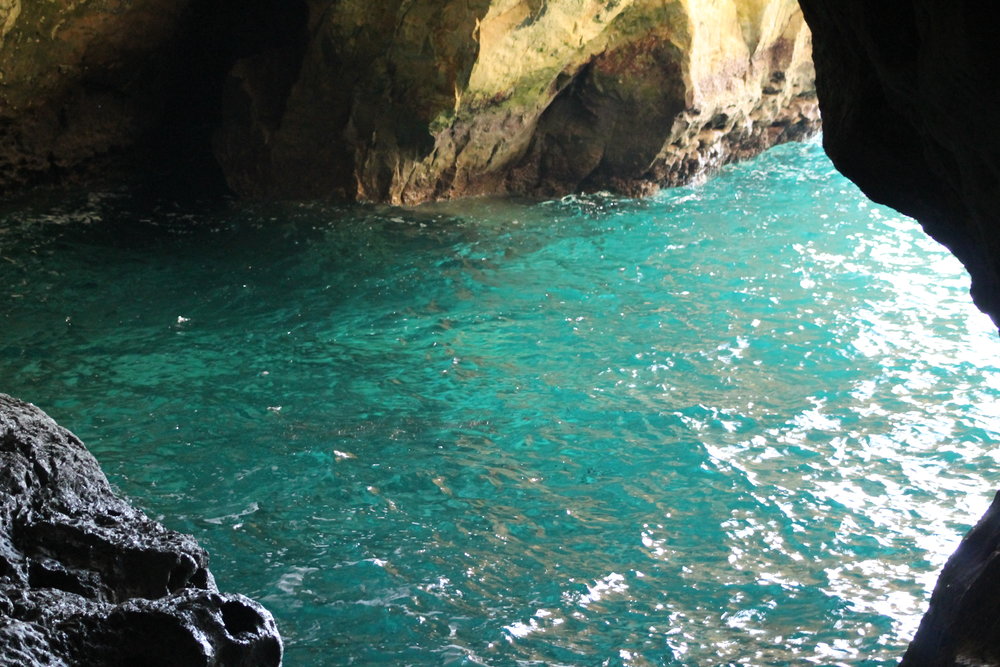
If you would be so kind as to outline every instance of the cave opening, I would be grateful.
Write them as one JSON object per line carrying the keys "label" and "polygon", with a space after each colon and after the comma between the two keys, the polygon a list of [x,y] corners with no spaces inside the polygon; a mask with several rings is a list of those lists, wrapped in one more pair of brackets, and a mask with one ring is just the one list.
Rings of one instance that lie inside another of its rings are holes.
{"label": "cave opening", "polygon": [[[996,365],[968,351],[996,346],[991,323],[971,309],[961,268],[907,219],[867,201],[834,171],[815,142],[782,146],[705,183],[638,200],[602,193],[538,202],[486,198],[413,208],[329,204],[235,203],[220,209],[143,211],[113,194],[22,206],[4,216],[2,283],[11,286],[0,365],[10,390],[46,405],[85,440],[122,492],[205,544],[220,584],[266,599],[284,634],[288,661],[405,660],[421,665],[479,655],[493,662],[614,660],[763,665],[859,659],[893,665],[913,634],[935,574],[961,532],[982,510],[996,427],[990,415],[1000,378]],[[126,217],[137,229],[124,238],[100,223]],[[237,636],[247,628],[225,608],[224,625]]]}
{"label": "cave opening", "polygon": [[[608,42],[536,89],[548,96],[533,143],[484,150],[490,157],[540,147],[551,188],[598,192],[540,203],[480,201],[417,210],[321,203],[232,205],[221,211],[143,209],[147,198],[185,199],[228,190],[212,148],[235,90],[264,146],[282,119],[306,52],[309,3],[193,1],[185,10],[176,38],[136,70],[163,83],[161,115],[128,150],[140,157],[140,183],[131,194],[91,192],[6,208],[4,223],[12,341],[1,350],[22,394],[41,394],[80,424],[129,493],[184,519],[222,555],[237,582],[274,599],[284,615],[312,595],[311,614],[354,628],[369,648],[394,635],[427,639],[434,658],[562,659],[599,654],[628,663],[665,655],[694,661],[699,641],[724,652],[748,635],[767,638],[733,659],[756,665],[787,659],[844,660],[876,654],[888,665],[909,635],[932,570],[951,546],[940,544],[981,511],[993,456],[996,368],[980,356],[994,328],[980,323],[957,333],[967,352],[944,346],[937,334],[970,317],[955,305],[966,288],[954,264],[927,278],[902,257],[903,246],[930,265],[947,264],[891,213],[817,189],[835,208],[771,255],[728,255],[729,245],[747,249],[781,224],[744,201],[732,210],[757,224],[731,218],[717,202],[702,220],[706,236],[675,243],[689,228],[641,226],[634,217],[693,213],[707,190],[663,194],[643,204],[599,192],[602,185],[652,169],[660,178],[673,159],[699,173],[764,146],[729,139],[807,134],[815,125],[813,90],[795,90],[781,101],[796,113],[770,121],[758,109],[697,109],[681,32],[662,45],[668,93],[644,107],[625,97],[632,81],[615,68],[631,48]],[[881,45],[851,28],[844,63],[878,63],[827,99],[847,102],[848,113],[833,113],[831,155],[874,196],[916,214],[973,271],[976,303],[995,312],[997,275],[992,266],[990,134],[981,132],[968,160],[915,109],[956,110],[941,92],[925,106],[893,97],[951,90],[958,100],[989,67],[970,66],[955,91],[911,76],[929,60],[906,46],[934,44],[915,21],[882,9],[861,11],[888,36]],[[479,160],[462,88],[475,79],[468,61],[454,82],[428,63],[441,53],[473,52],[436,35],[371,65],[391,83],[356,107],[351,89],[326,85],[338,111],[329,131],[290,137],[281,150],[326,154],[346,195],[356,163],[340,154],[364,144],[384,200],[414,183],[437,196],[453,196],[452,183],[474,182],[446,164],[441,183],[424,166],[453,150],[456,163]],[[740,364],[757,354],[781,359],[751,383],[760,399],[735,408],[696,385],[679,390],[662,376],[705,374],[713,388],[741,395]],[[389,124],[373,121],[383,100],[405,110],[412,84],[395,69],[411,55],[439,79],[416,113]],[[846,230],[856,253],[820,249],[827,219],[854,207],[895,246]],[[761,316],[745,316],[714,342],[705,323],[759,300],[794,305],[808,317],[778,325]],[[52,113],[54,124],[69,139],[87,98],[113,100],[115,77],[94,76]],[[685,629],[711,617],[715,636],[621,628],[612,647],[588,623],[631,615]],[[626,345],[670,320],[669,345],[617,350],[618,360],[586,347],[588,334]],[[530,123],[502,106],[516,96],[490,90],[476,101],[511,136]],[[264,150],[243,166],[314,193],[302,176]],[[311,634],[298,616],[288,625],[294,656],[329,652],[329,635]],[[479,541],[478,557],[436,551],[428,561],[406,562],[399,539],[414,550]],[[618,223],[641,231],[665,256],[625,255]],[[74,578],[48,563],[30,570],[34,584],[83,591]],[[712,250],[702,266],[661,264],[669,250],[704,245]],[[354,600],[349,582],[321,575],[329,557],[377,596]],[[504,19],[525,31],[558,15],[548,3],[531,3],[527,16]],[[768,98],[801,84],[782,63],[760,91]],[[626,301],[653,278],[675,301],[649,313],[655,297]],[[831,277],[834,265],[853,290],[878,285],[895,296],[852,299]],[[781,180],[815,183],[817,174],[763,159]],[[52,179],[72,174],[72,159],[49,152],[42,161]],[[725,90],[739,66],[729,62],[699,83]],[[200,497],[186,472],[214,491],[250,479],[240,494]],[[761,283],[724,273],[744,264],[771,267]],[[803,608],[821,615],[833,635],[797,626]],[[536,291],[529,278],[542,270],[574,278]],[[495,16],[469,4],[470,40]],[[774,42],[770,57],[789,56],[799,45],[791,31]],[[678,451],[649,453],[643,433],[660,435]],[[719,489],[734,491],[745,506],[712,508]],[[604,415],[624,450],[593,425],[587,410]],[[177,266],[138,267],[151,247]],[[760,209],[795,208],[783,187],[771,186],[778,198]],[[741,283],[692,287],[683,280],[707,275]],[[815,543],[844,560],[838,567],[805,548]],[[752,55],[763,35],[754,26],[741,25]],[[828,356],[842,364],[822,377],[810,370]],[[617,520],[633,531],[611,540],[601,533]],[[588,547],[627,544],[635,544],[585,560]],[[822,336],[845,334],[851,345],[835,350]],[[685,334],[708,346],[685,358]],[[332,30],[319,44],[334,52],[343,34]],[[810,573],[809,583],[779,564],[790,560]],[[653,580],[680,584],[642,598]],[[310,545],[282,528],[308,526]],[[245,545],[273,546],[262,563]],[[12,27],[10,3],[1,8],[4,36]],[[110,219],[130,228],[99,231],[93,225]],[[538,577],[538,566],[550,587],[523,593]],[[969,651],[986,656],[990,646],[973,637]],[[671,571],[674,560],[712,572]],[[497,368],[524,380],[505,388]],[[612,273],[599,273],[607,257],[622,258]],[[94,406],[96,394],[114,396],[115,406]],[[224,609],[225,626],[250,628]],[[422,359],[408,359],[406,346],[424,346]],[[665,496],[677,505],[641,512]],[[683,588],[704,596],[685,608]],[[504,334],[478,345],[484,327]],[[719,529],[713,542],[690,527]],[[854,644],[842,637],[846,626],[859,628]],[[669,492],[692,491],[696,507]],[[636,470],[661,485],[644,489]],[[505,280],[522,288],[500,295]],[[527,334],[541,320],[554,328]],[[393,153],[393,140],[414,146]],[[820,301],[796,301],[804,290]],[[754,200],[742,189],[731,200]]]}

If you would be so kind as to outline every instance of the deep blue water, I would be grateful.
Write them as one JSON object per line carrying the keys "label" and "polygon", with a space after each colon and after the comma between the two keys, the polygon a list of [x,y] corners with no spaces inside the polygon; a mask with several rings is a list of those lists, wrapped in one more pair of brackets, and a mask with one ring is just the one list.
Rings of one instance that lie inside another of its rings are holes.
{"label": "deep blue water", "polygon": [[916,627],[938,570],[997,487],[1000,390],[1000,349],[991,323],[971,307],[963,269],[909,220],[868,202],[830,166],[816,142],[781,147],[699,186],[672,190],[643,202],[594,194],[541,203],[479,200],[409,210],[312,204],[222,204],[195,209],[145,203],[134,192],[37,194],[0,210],[0,390],[36,403],[84,439],[120,490],[170,527],[192,533],[210,550],[220,587],[257,597],[273,611],[286,638],[286,665],[893,665]]}

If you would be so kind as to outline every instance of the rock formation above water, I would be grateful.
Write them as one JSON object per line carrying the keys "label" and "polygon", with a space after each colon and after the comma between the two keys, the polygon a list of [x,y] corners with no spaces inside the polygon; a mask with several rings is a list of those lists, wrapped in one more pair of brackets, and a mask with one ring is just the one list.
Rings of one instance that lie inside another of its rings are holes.
{"label": "rock formation above water", "polygon": [[1000,108],[1000,88],[997,84],[997,29],[1000,25],[1000,6],[970,1],[942,3],[931,0],[868,2],[861,0],[801,0],[815,35],[815,59],[824,120],[824,147],[840,171],[857,183],[871,199],[891,206],[919,220],[926,232],[949,248],[964,264],[972,276],[972,294],[977,305],[1000,323],[1000,229],[997,222],[1000,205],[1000,135],[990,122]]}
{"label": "rock formation above water", "polygon": [[[491,192],[551,194],[582,188],[613,188],[632,193],[696,177],[730,159],[751,155],[772,143],[805,135],[818,128],[807,32],[792,0],[608,0],[417,0],[376,3],[357,0],[85,0],[62,2],[0,0],[0,189],[78,178],[134,165],[204,179],[213,170],[242,195],[351,198],[405,202]],[[827,150],[839,168],[873,198],[917,217],[929,233],[949,247],[971,271],[975,303],[1000,322],[1000,234],[994,221],[1000,205],[1000,135],[991,126],[1000,90],[994,79],[1000,9],[987,2],[800,0],[812,32]],[[908,664],[1000,663],[995,588],[1000,532],[988,516],[949,563],[928,616],[907,658]],[[26,651],[46,642],[41,629],[78,617],[36,592],[10,593],[0,593],[0,611],[28,615],[3,625],[3,637],[20,637]],[[57,582],[86,591],[108,587],[41,552],[35,566],[0,537],[1,580]],[[76,599],[99,619],[119,619],[158,601],[122,603],[106,592]],[[187,597],[218,600],[222,621],[246,618],[213,592],[196,587],[174,594],[181,619]],[[22,516],[3,495],[4,522]],[[35,478],[6,478],[14,492]]]}
{"label": "rock formation above water", "polygon": [[[1000,135],[992,125],[1000,107],[997,63],[1000,58],[1000,6],[968,0],[950,3],[927,0],[872,2],[868,0],[800,0],[812,32],[818,91],[824,122],[824,146],[838,168],[862,188],[869,197],[919,219],[926,232],[949,248],[964,264],[972,277],[972,295],[976,305],[1000,324]],[[1000,665],[1000,504],[995,503],[945,566],[931,600],[930,608],[902,663],[907,666]]]}
{"label": "rock formation above water", "polygon": [[486,193],[559,194],[582,189],[613,189],[631,194],[689,181],[731,160],[752,156],[773,144],[806,136],[819,129],[808,33],[795,0],[398,0],[376,3],[365,0],[85,0],[70,4],[0,0],[0,186],[87,172],[90,167],[132,159],[183,170],[185,159],[207,159],[210,149],[230,187],[242,195],[293,198],[329,197],[405,203]]}
{"label": "rock formation above water", "polygon": [[0,393],[0,666],[29,667],[36,665],[158,665],[165,666],[279,665],[283,647],[272,615],[254,601],[241,595],[219,593],[207,568],[208,555],[191,537],[170,531],[115,495],[98,465],[79,440],[34,406]]}

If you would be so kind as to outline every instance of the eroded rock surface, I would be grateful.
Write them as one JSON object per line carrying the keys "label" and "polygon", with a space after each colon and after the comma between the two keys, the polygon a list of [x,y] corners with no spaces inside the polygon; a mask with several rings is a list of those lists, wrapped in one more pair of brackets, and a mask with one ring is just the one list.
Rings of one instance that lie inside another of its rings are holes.
{"label": "eroded rock surface", "polygon": [[166,78],[158,74],[165,68],[166,44],[174,38],[178,17],[190,0],[84,0],[77,2],[52,2],[45,0],[0,0],[0,188],[43,180],[56,180],[71,177],[86,166],[97,168],[139,143],[160,119],[166,96]]}
{"label": "eroded rock surface", "polygon": [[34,406],[0,393],[0,665],[23,667],[34,665],[279,665],[283,647],[272,615],[256,602],[241,595],[219,593],[207,568],[208,554],[189,536],[170,531],[115,495],[95,460],[78,439]]}
{"label": "eroded rock surface", "polygon": [[115,185],[139,175],[158,185],[176,181],[186,191],[225,186],[211,150],[211,136],[221,123],[222,84],[236,60],[304,41],[305,5],[299,0],[0,0],[0,193],[38,183],[99,182]]}
{"label": "eroded rock surface", "polygon": [[808,29],[794,0],[617,0],[486,0],[387,2],[373,5],[365,0],[346,0],[333,4],[309,0],[309,38],[297,70],[288,70],[291,54],[279,50],[237,62],[228,83],[223,126],[216,136],[216,151],[232,188],[247,195],[311,197],[336,193],[348,198],[405,203],[484,193],[558,194],[579,190],[608,188],[633,194],[688,181],[732,160],[753,155],[776,143],[806,136],[818,129]]}
{"label": "eroded rock surface", "polygon": [[576,190],[610,188],[632,194],[686,182],[735,159],[751,156],[776,143],[801,138],[819,129],[808,31],[795,0],[337,0],[80,0],[70,3],[0,0],[0,187],[91,174],[126,162],[139,169],[201,176],[220,169],[231,189],[246,196],[296,198],[333,197],[401,203],[488,193],[558,194]]}

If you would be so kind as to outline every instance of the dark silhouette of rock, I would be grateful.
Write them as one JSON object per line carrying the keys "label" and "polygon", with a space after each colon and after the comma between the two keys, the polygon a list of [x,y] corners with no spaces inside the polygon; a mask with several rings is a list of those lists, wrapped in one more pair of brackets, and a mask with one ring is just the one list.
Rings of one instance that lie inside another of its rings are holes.
{"label": "dark silhouette of rock", "polygon": [[1000,323],[1000,226],[997,222],[1000,205],[1000,134],[991,128],[1000,100],[996,62],[1000,56],[996,30],[1000,27],[1000,5],[964,0],[952,3],[923,0],[868,2],[861,0],[799,0],[814,37],[813,55],[824,128],[824,147],[839,170],[860,186],[868,197],[918,219],[926,232],[954,252],[972,275],[972,295],[977,306]]}
{"label": "dark silhouette of rock", "polygon": [[[824,123],[824,146],[837,167],[871,198],[917,218],[927,233],[949,248],[963,263],[972,277],[972,296],[977,306],[1000,324],[1000,135],[991,124],[1000,103],[1000,79],[996,65],[1000,56],[1000,6],[969,0],[945,3],[934,0],[799,0],[813,36],[816,85]],[[1000,665],[1000,509],[996,501],[944,567],[933,594],[930,607],[902,662],[905,666]]]}
{"label": "dark silhouette of rock", "polygon": [[279,665],[283,647],[272,615],[259,604],[245,596],[219,593],[207,568],[208,556],[192,537],[168,530],[114,494],[96,461],[77,438],[32,405],[0,393],[0,666],[21,667],[37,665]]}
{"label": "dark silhouette of rock", "polygon": [[930,606],[901,663],[902,667],[944,666],[957,664],[986,665],[1000,664],[1000,646],[998,640],[1000,617],[1000,493],[998,493],[988,511],[968,534],[943,568],[931,599]]}

